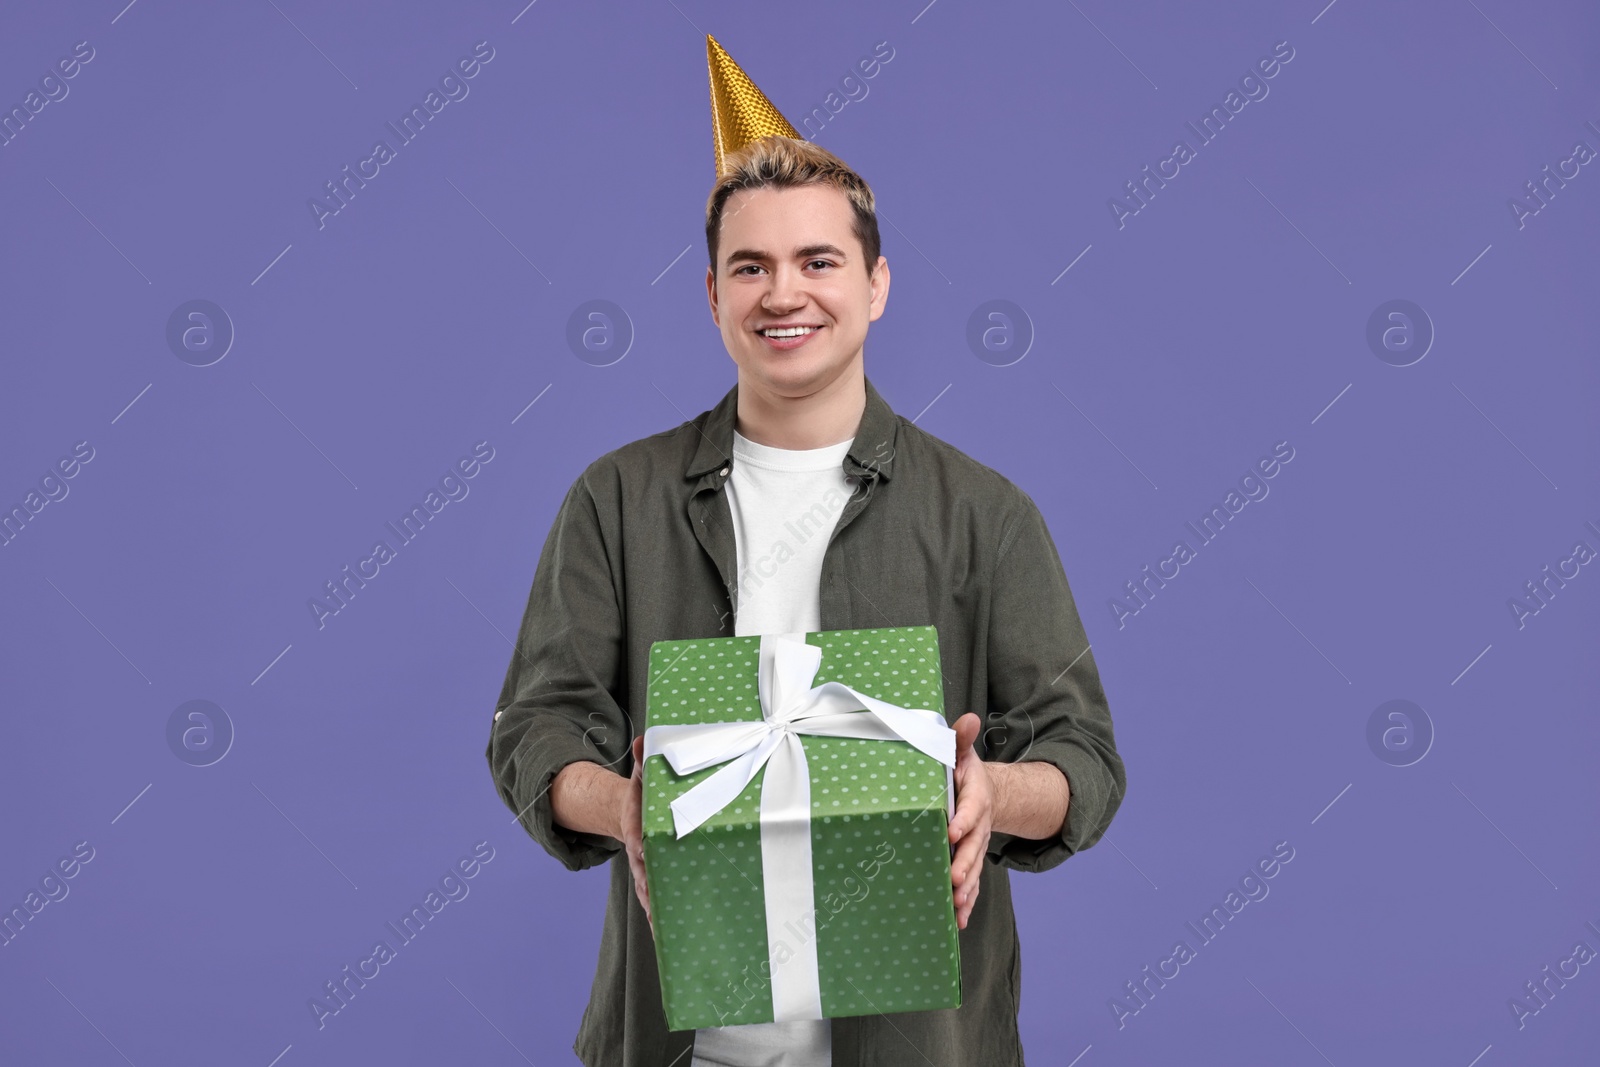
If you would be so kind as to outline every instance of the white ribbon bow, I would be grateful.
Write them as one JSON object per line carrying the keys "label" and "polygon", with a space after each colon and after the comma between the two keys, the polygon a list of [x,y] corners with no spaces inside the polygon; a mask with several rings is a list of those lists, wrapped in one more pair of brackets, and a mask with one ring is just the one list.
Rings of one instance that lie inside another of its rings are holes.
{"label": "white ribbon bow", "polygon": [[[671,802],[677,839],[683,838],[733,801],[767,765],[759,808],[768,936],[772,938],[815,911],[811,846],[810,774],[800,735],[905,741],[946,766],[947,814],[954,815],[952,771],[956,760],[956,735],[938,712],[892,705],[836,681],[811,686],[821,662],[822,648],[805,642],[803,633],[761,635],[757,684],[763,716],[759,721],[658,725],[645,729],[643,758],[661,753],[680,777],[722,762],[728,764]],[[783,965],[771,964],[774,1021],[822,1019],[815,938],[808,934]]]}

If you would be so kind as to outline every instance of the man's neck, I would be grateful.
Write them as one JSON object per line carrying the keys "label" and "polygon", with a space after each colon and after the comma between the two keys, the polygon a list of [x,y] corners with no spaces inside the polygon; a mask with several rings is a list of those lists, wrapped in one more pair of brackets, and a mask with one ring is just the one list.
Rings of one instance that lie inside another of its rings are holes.
{"label": "man's neck", "polygon": [[741,372],[737,395],[736,429],[743,436],[759,444],[787,450],[806,450],[827,447],[853,438],[858,430],[866,402],[864,371],[860,360],[832,382],[807,397],[792,398],[767,393],[750,386]]}

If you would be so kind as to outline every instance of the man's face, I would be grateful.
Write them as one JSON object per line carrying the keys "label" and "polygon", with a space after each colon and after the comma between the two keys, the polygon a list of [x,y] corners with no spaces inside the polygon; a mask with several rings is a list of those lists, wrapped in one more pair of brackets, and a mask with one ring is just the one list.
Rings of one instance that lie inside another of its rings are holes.
{"label": "man's face", "polygon": [[[864,264],[862,246],[852,230],[853,212],[845,192],[827,185],[809,185],[786,188],[767,186],[735,192],[725,203],[716,266],[708,269],[707,284],[712,316],[743,379],[782,396],[802,397],[822,389],[860,359],[869,323],[882,315],[889,287],[888,263],[881,255],[870,278]],[[797,336],[771,337],[763,331],[783,327],[811,327]]]}

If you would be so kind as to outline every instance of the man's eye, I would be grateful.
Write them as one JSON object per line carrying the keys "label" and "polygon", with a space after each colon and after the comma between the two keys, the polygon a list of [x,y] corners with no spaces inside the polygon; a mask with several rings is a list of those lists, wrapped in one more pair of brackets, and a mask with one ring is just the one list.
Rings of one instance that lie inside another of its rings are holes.
{"label": "man's eye", "polygon": [[830,267],[833,265],[828,260],[812,260],[807,266],[814,266],[819,264],[824,267]]}
{"label": "man's eye", "polygon": [[734,273],[737,275],[742,273],[747,270],[760,269],[757,265],[749,264],[735,269]]}

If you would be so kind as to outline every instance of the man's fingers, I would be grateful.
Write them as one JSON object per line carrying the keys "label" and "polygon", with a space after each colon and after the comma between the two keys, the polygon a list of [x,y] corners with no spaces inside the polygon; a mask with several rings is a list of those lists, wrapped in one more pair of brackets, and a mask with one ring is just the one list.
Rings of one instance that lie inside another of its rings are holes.
{"label": "man's fingers", "polygon": [[[630,792],[624,806],[623,814],[627,824],[624,829],[627,839],[625,843],[630,869],[635,885],[636,896],[642,909],[650,921],[650,909],[648,885],[642,850],[642,840],[635,836],[640,829],[642,780],[642,752],[643,740],[642,735],[633,738],[630,744],[630,751],[633,761],[630,774]],[[651,925],[653,935],[653,919]]]}
{"label": "man's fingers", "polygon": [[957,851],[957,855],[953,861],[953,870],[959,863],[960,879],[959,886],[964,889],[971,889],[976,886],[981,874],[981,868],[985,858],[986,844],[973,834]]}
{"label": "man's fingers", "polygon": [[644,868],[642,857],[635,857],[630,849],[629,856],[630,867],[633,872],[637,898],[648,917],[650,913],[648,885]]}
{"label": "man's fingers", "polygon": [[976,713],[968,712],[960,716],[952,726],[956,733],[957,750],[958,754],[971,749],[977,737],[980,721]]}
{"label": "man's fingers", "polygon": [[981,879],[975,874],[953,890],[953,898],[956,902],[958,918],[963,919],[973,909],[981,887]]}
{"label": "man's fingers", "polygon": [[956,811],[949,821],[949,835],[952,843],[956,843],[968,833],[977,816],[976,810],[980,803],[980,799],[976,794],[964,793],[958,787]]}
{"label": "man's fingers", "polygon": [[956,876],[955,885],[958,890],[965,890],[970,884],[972,880],[972,864],[970,852],[964,849],[959,851],[953,866]]}
{"label": "man's fingers", "polygon": [[969,921],[971,913],[974,909],[976,896],[974,896],[965,902],[958,908],[957,913],[958,928],[965,929]]}
{"label": "man's fingers", "polygon": [[968,899],[963,906],[963,912],[961,916],[961,925],[964,929],[966,923],[975,907],[975,903],[977,898],[977,893],[976,889]]}
{"label": "man's fingers", "polygon": [[959,846],[952,864],[952,870],[959,877],[955,885],[959,888],[966,888],[973,878],[978,849],[978,843],[976,838],[970,838]]}

